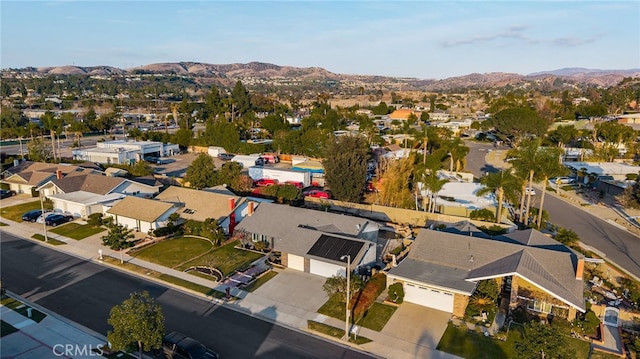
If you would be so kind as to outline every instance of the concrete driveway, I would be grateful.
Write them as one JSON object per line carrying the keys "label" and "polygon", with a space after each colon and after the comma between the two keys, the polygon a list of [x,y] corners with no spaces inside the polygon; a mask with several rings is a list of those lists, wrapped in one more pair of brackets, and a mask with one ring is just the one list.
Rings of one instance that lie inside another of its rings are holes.
{"label": "concrete driveway", "polygon": [[277,270],[278,274],[263,285],[253,293],[277,303],[284,303],[291,306],[297,307],[306,311],[314,313],[328,300],[328,295],[323,291],[322,287],[327,278],[290,269],[283,270]]}
{"label": "concrete driveway", "polygon": [[398,308],[389,321],[383,329],[382,334],[398,338],[410,343],[414,343],[418,351],[430,352],[429,348],[434,350],[447,327],[448,322],[451,317],[451,313],[441,311],[411,303],[403,302]]}

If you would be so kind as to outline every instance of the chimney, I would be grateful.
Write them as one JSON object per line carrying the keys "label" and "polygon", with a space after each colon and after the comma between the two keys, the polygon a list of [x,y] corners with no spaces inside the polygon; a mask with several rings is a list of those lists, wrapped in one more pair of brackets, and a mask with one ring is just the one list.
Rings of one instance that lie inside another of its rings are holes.
{"label": "chimney", "polygon": [[252,216],[252,215],[254,211],[254,202],[249,202],[248,205],[248,216]]}
{"label": "chimney", "polygon": [[576,270],[576,280],[583,280],[584,264],[584,258],[579,258],[577,263]]}
{"label": "chimney", "polygon": [[233,198],[229,198],[229,203],[228,201],[229,207],[229,211],[233,211],[235,208],[235,199]]}
{"label": "chimney", "polygon": [[63,177],[62,170],[56,170],[56,178],[58,179],[62,179]]}

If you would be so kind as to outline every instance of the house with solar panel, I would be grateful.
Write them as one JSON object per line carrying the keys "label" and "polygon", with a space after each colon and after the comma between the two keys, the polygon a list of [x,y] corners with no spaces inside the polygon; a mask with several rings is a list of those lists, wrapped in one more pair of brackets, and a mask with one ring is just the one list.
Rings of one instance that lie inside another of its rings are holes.
{"label": "house with solar panel", "polygon": [[377,244],[379,225],[373,221],[363,218],[271,203],[260,203],[251,215],[244,218],[235,229],[234,236],[250,240],[254,242],[261,241],[274,251],[280,253],[282,265],[289,268],[326,277],[345,274],[347,265],[346,256],[349,256],[352,269],[374,265],[378,257]]}

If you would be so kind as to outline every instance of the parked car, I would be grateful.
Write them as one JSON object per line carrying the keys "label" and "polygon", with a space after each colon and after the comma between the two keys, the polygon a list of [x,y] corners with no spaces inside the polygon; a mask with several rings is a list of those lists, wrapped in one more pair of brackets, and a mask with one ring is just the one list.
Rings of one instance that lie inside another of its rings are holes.
{"label": "parked car", "polygon": [[0,199],[3,199],[14,196],[16,194],[15,191],[9,190],[0,189]]}
{"label": "parked car", "polygon": [[22,220],[28,222],[36,222],[37,219],[41,216],[42,212],[41,210],[30,210],[32,211],[25,212],[22,216]]}
{"label": "parked car", "polygon": [[296,181],[285,181],[284,184],[292,185],[296,187],[297,188],[301,189],[305,186],[304,185],[302,182]]}
{"label": "parked car", "polygon": [[536,194],[535,190],[532,188],[527,187],[525,190],[525,194],[535,196]]}
{"label": "parked car", "polygon": [[303,196],[307,196],[315,198],[318,198],[331,199],[332,197],[331,193],[327,191],[321,190],[311,190],[303,192]]}
{"label": "parked car", "polygon": [[221,153],[217,155],[217,158],[221,160],[226,161],[230,160],[235,156],[234,154],[226,153]]}
{"label": "parked car", "polygon": [[568,184],[576,182],[574,178],[566,177],[555,177],[557,178],[553,178],[549,179],[549,183],[552,184],[558,184],[558,180],[560,184]]}
{"label": "parked car", "polygon": [[164,337],[162,345],[165,358],[174,359],[217,359],[219,358],[218,354],[213,351],[194,339],[188,337],[183,334],[174,331]]}
{"label": "parked car", "polygon": [[254,185],[257,187],[264,187],[268,186],[277,185],[278,184],[278,180],[274,179],[269,179],[263,178],[254,181]]}
{"label": "parked car", "polygon": [[42,214],[37,218],[35,222],[40,223],[44,223],[48,217],[56,213],[53,213],[49,210],[45,210],[44,214]]}
{"label": "parked car", "polygon": [[74,217],[69,215],[56,214],[52,214],[52,215],[47,216],[45,220],[46,225],[55,226],[66,223],[71,221],[75,218]]}

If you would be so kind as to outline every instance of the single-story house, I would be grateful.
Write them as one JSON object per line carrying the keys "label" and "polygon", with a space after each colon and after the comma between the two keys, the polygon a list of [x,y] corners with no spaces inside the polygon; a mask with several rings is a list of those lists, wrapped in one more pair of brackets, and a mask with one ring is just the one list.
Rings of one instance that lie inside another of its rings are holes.
{"label": "single-story house", "polygon": [[217,220],[218,224],[222,227],[226,234],[233,233],[234,226],[241,221],[248,213],[248,206],[251,201],[235,195],[227,190],[199,190],[174,186],[170,186],[155,197],[156,200],[171,203],[179,208],[177,212],[183,220],[193,220],[203,222],[207,219],[211,218]]}
{"label": "single-story house", "polygon": [[388,272],[388,285],[398,282],[403,283],[406,301],[451,313],[456,316],[462,317],[479,280],[497,279],[501,286],[502,295],[510,298],[510,308],[521,306],[536,312],[549,313],[564,313],[568,319],[573,319],[577,312],[585,312],[583,272],[584,268],[584,257],[549,237],[533,229],[514,232],[506,235],[488,238],[470,224],[464,233],[457,228],[457,233],[424,229],[419,232],[407,257]]}
{"label": "single-story house", "polygon": [[[437,194],[435,202],[439,212],[445,214],[468,217],[471,211],[485,208],[495,213],[497,206],[497,202],[493,193],[488,193],[482,196],[475,195],[485,186],[478,183],[458,182],[447,182]],[[422,196],[428,195],[426,188],[421,191]]]}
{"label": "single-story house", "polygon": [[362,218],[269,203],[260,203],[254,211],[244,219],[236,228],[234,236],[251,238],[254,242],[260,241],[267,242],[274,251],[281,253],[281,260],[283,265],[289,268],[327,277],[344,274],[346,266],[346,260],[340,260],[342,256],[349,255],[351,259],[353,268],[369,265],[375,263],[377,258],[377,240],[379,225],[366,219]]}
{"label": "single-story house", "polygon": [[51,194],[47,198],[53,201],[53,208],[61,211],[66,214],[73,215],[74,217],[87,218],[92,214],[97,213],[104,213],[106,209],[112,207],[116,201],[117,201],[127,196],[120,193],[99,194],[83,191],[74,191],[76,192]]}
{"label": "single-story house", "polygon": [[166,226],[170,215],[179,210],[173,204],[150,199],[141,198],[132,196],[127,196],[115,204],[106,211],[105,215],[110,216],[114,218],[114,223],[123,225],[127,228],[142,232],[147,232],[162,227]]}
{"label": "single-story house", "polygon": [[589,183],[589,176],[596,180],[603,176],[609,177],[609,179],[619,180],[623,180],[627,179],[627,175],[637,175],[640,171],[640,166],[637,166],[624,163],[610,162],[563,162],[563,165],[567,167],[576,174],[584,171],[587,176],[583,180],[584,183]]}
{"label": "single-story house", "polygon": [[11,168],[3,173],[4,177],[1,182],[9,185],[10,189],[18,193],[30,193],[32,188],[37,188],[52,179],[60,179],[70,175],[79,174],[102,173],[93,169],[86,169],[82,167],[66,164],[51,164],[39,162],[23,162]]}
{"label": "single-story house", "polygon": [[60,178],[54,178],[49,180],[37,189],[43,192],[46,197],[55,194],[76,192],[81,191],[104,195],[112,193],[120,193],[124,195],[129,195],[150,198],[157,194],[161,186],[159,183],[149,183],[144,180],[138,181],[134,179],[129,179],[93,174],[75,174]]}

